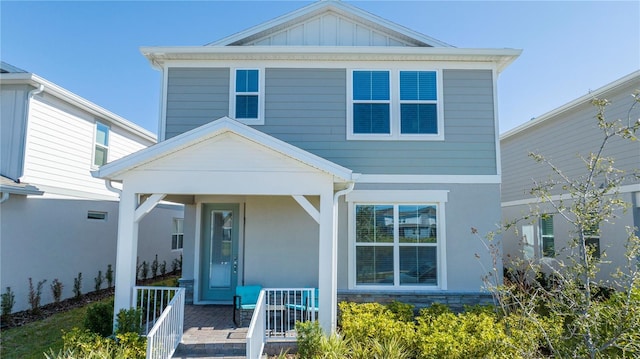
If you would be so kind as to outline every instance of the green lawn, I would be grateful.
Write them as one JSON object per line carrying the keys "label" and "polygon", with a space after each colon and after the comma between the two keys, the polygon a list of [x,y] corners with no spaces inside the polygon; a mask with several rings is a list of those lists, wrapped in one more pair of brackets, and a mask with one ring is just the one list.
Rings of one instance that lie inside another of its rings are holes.
{"label": "green lawn", "polygon": [[[27,359],[34,358],[40,359],[44,358],[43,352],[49,352],[49,347],[57,351],[62,349],[62,331],[68,331],[75,327],[81,327],[85,316],[87,306],[86,306],[53,315],[43,320],[30,323],[21,327],[13,328],[4,331],[0,334],[2,347],[0,357],[4,359],[23,358]],[[110,299],[105,299],[102,301],[107,301]]]}

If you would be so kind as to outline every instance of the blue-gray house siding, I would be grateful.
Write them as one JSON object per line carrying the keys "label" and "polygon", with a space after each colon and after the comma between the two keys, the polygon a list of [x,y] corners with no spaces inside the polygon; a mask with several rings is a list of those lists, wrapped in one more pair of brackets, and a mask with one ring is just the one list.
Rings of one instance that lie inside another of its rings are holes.
{"label": "blue-gray house siding", "polygon": [[[380,174],[429,175],[493,175],[497,174],[496,157],[493,87],[493,73],[489,70],[443,70],[444,141],[373,141],[347,140],[346,126],[347,106],[347,69],[287,68],[266,68],[265,73],[265,124],[254,127],[270,135],[360,173]],[[169,68],[168,79],[165,138],[169,138],[229,114],[229,68]]]}

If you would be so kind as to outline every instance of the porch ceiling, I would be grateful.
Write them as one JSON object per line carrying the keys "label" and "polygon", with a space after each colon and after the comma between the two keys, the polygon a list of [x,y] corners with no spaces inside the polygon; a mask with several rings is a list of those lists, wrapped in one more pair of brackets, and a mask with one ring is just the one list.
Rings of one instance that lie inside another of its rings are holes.
{"label": "porch ceiling", "polygon": [[[225,117],[103,166],[99,170],[91,172],[94,177],[112,181],[122,182],[131,189],[132,185],[138,193],[165,193],[173,195],[216,194],[253,194],[257,195],[270,194],[317,194],[318,188],[337,187],[341,184],[353,181],[354,175],[352,171],[275,138],[229,118]],[[181,202],[193,200],[187,196],[183,196]]]}

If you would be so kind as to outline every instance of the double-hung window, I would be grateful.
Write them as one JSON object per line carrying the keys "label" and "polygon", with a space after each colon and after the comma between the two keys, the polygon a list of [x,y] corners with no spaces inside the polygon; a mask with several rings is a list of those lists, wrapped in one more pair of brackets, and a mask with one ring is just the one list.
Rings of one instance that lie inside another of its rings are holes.
{"label": "double-hung window", "polygon": [[437,92],[436,71],[400,71],[400,134],[438,134]]}
{"label": "double-hung window", "polygon": [[350,100],[348,130],[348,139],[376,140],[440,140],[444,138],[442,127],[443,123],[439,91],[440,85],[439,72],[435,70],[400,70],[396,71],[382,70],[352,70],[350,80]]}
{"label": "double-hung window", "polygon": [[183,220],[182,218],[174,218],[173,221],[172,235],[171,248],[173,250],[179,250],[183,248]]}
{"label": "double-hung window", "polygon": [[600,231],[599,226],[600,225],[596,224],[584,230],[585,246],[586,244],[587,250],[591,250],[591,254],[594,259],[601,259],[600,235]]}
{"label": "double-hung window", "polygon": [[546,214],[541,217],[540,222],[541,253],[543,257],[555,257],[554,231],[553,222],[553,215]]}
{"label": "double-hung window", "polygon": [[390,113],[391,109],[390,94],[389,71],[353,71],[353,134],[391,134]]}
{"label": "double-hung window", "polygon": [[438,204],[400,204],[384,203],[376,204],[364,203],[360,204],[356,203],[354,209],[355,225],[355,286],[405,287],[416,286],[439,286],[438,259],[439,255]]}
{"label": "double-hung window", "polygon": [[96,122],[95,131],[94,147],[93,166],[96,167],[102,166],[108,162],[109,138],[109,127],[99,122]]}
{"label": "double-hung window", "polygon": [[231,99],[231,112],[233,117],[238,120],[250,124],[263,124],[263,112],[262,107],[263,97],[262,93],[263,83],[262,71],[258,69],[234,69],[232,72],[233,89]]}

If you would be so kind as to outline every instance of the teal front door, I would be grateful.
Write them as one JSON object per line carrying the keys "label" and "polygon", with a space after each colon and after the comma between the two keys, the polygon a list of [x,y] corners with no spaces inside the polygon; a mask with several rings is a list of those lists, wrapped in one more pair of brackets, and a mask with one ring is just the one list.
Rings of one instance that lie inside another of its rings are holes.
{"label": "teal front door", "polygon": [[203,207],[201,253],[201,279],[200,296],[202,301],[232,302],[237,282],[238,264],[238,254],[239,204],[205,204]]}

